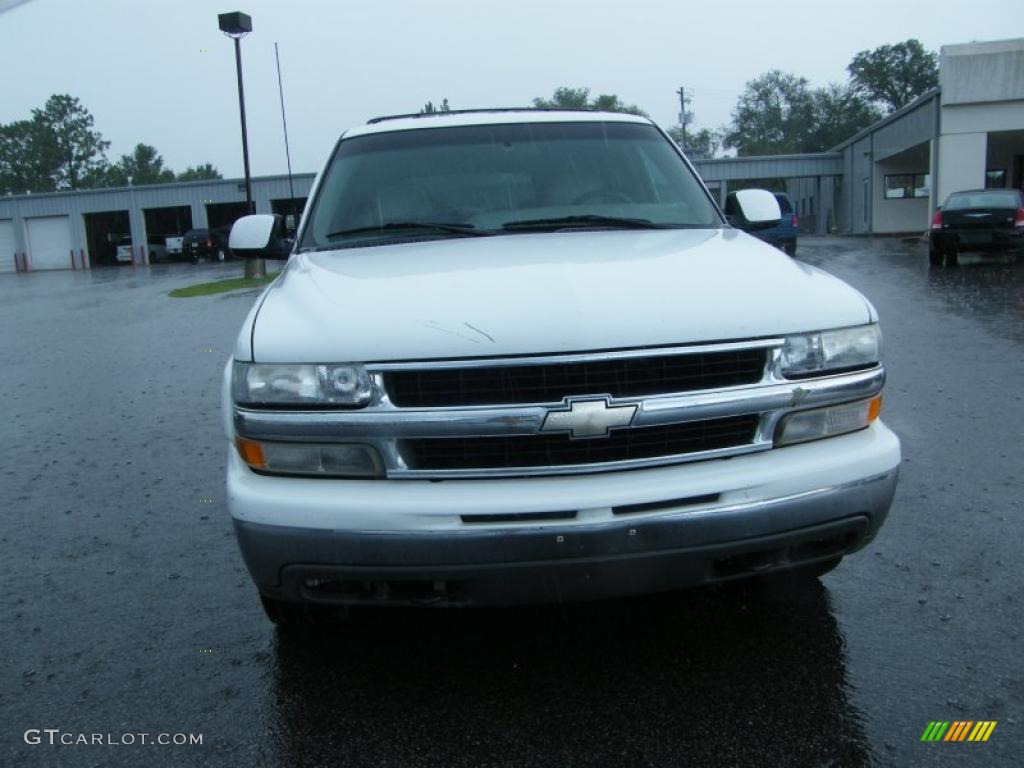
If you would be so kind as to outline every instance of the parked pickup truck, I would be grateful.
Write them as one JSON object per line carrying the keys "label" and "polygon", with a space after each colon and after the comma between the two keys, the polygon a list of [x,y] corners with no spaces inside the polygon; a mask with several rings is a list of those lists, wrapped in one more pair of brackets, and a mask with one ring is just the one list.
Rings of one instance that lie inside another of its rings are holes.
{"label": "parked pickup truck", "polygon": [[378,119],[344,133],[314,187],[294,240],[288,239],[280,216],[254,215],[235,222],[229,246],[240,257],[289,259],[249,312],[224,373],[222,398],[228,448],[227,496],[240,547],[269,617],[279,623],[304,622],[340,606],[383,604],[450,606],[572,600],[650,592],[783,571],[814,578],[874,538],[890,507],[900,462],[900,441],[878,418],[884,378],[877,311],[857,290],[743,232],[778,222],[779,204],[766,190],[743,190],[731,226],[674,142],[645,117],[594,112],[495,110]]}

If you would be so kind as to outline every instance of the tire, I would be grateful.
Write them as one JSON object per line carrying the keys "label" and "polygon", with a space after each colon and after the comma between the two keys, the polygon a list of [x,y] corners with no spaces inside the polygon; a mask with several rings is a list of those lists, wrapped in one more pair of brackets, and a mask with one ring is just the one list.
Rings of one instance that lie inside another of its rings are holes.
{"label": "tire", "polygon": [[791,257],[795,257],[797,250],[797,244],[795,240],[791,242],[787,242],[784,247],[784,251]]}
{"label": "tire", "polygon": [[933,246],[929,246],[928,256],[930,266],[942,266],[944,253]]}
{"label": "tire", "polygon": [[954,267],[958,266],[958,250],[955,246],[948,249],[945,253],[945,265],[948,267]]}
{"label": "tire", "polygon": [[300,631],[335,626],[342,623],[348,618],[349,612],[345,606],[334,606],[286,601],[271,597],[261,593],[260,598],[263,609],[268,619],[283,630],[293,630]]}
{"label": "tire", "polygon": [[216,258],[218,262],[224,262],[226,259],[226,252],[222,249],[218,249],[216,254]]}

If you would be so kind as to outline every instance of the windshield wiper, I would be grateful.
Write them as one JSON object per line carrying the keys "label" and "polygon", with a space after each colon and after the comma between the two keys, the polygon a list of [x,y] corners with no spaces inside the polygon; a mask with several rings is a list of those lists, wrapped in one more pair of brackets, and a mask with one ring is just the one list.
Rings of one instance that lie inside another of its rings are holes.
{"label": "windshield wiper", "polygon": [[552,230],[576,227],[604,227],[624,229],[659,229],[674,228],[680,225],[656,223],[648,219],[597,215],[571,215],[563,217],[531,219],[507,222],[502,227],[506,230]]}
{"label": "windshield wiper", "polygon": [[371,233],[389,233],[395,230],[423,230],[470,236],[488,236],[491,232],[476,230],[475,225],[469,224],[438,222],[421,222],[410,221],[406,222],[388,222],[380,225],[351,228],[328,233],[325,237],[330,238]]}

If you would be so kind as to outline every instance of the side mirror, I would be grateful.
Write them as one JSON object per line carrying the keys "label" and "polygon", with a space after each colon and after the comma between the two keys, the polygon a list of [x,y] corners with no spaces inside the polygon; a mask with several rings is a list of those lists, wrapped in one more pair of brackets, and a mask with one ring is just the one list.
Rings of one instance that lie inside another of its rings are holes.
{"label": "side mirror", "polygon": [[260,214],[245,216],[237,220],[232,227],[229,238],[229,248],[237,256],[244,258],[288,259],[294,242],[286,237],[283,217],[279,215]]}
{"label": "side mirror", "polygon": [[781,210],[774,194],[766,190],[756,189],[748,189],[730,193],[727,197],[725,212],[730,223],[734,226],[745,231],[749,231],[768,228],[777,225],[781,219]]}

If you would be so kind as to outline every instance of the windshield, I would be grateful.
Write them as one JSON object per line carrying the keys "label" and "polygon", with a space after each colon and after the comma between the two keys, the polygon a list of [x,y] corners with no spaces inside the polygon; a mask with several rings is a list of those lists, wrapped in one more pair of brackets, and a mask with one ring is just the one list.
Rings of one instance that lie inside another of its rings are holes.
{"label": "windshield", "polygon": [[331,162],[302,237],[301,249],[378,245],[381,241],[586,228],[713,228],[723,224],[700,183],[664,136],[651,124],[596,122],[534,123],[418,129],[360,136],[341,141]]}

